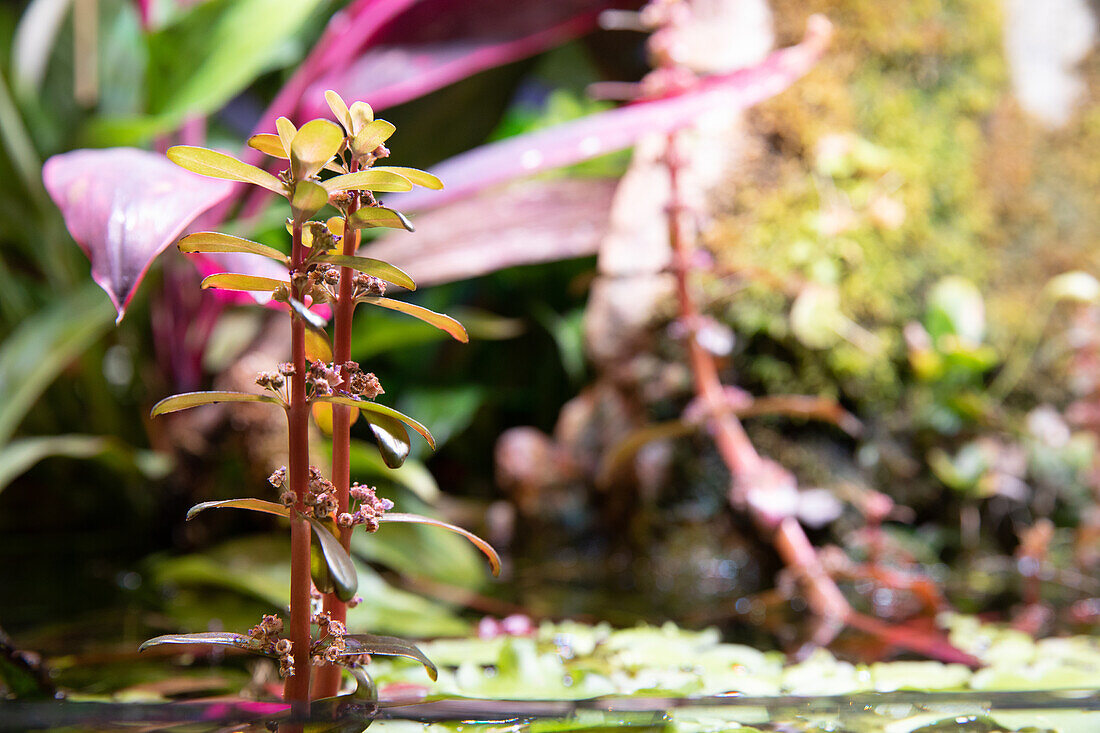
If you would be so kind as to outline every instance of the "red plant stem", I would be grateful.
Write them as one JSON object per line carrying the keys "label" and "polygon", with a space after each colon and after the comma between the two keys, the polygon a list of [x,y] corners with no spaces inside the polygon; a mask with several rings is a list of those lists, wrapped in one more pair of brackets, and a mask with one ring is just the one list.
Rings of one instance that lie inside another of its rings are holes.
{"label": "red plant stem", "polygon": [[[684,212],[680,181],[680,169],[683,164],[675,131],[668,135],[666,162],[670,182],[669,234],[672,251],[681,319],[688,333],[687,342],[696,393],[703,399],[711,416],[713,437],[720,454],[734,478],[735,485],[739,485],[738,477],[750,477],[764,468],[764,463],[754,448],[725,396],[714,358],[704,350],[694,335],[700,316],[692,296],[688,280],[693,252],[693,238],[685,232]],[[808,603],[813,610],[829,623],[842,623],[851,611],[848,603],[821,564],[817,554],[797,520],[789,517],[775,525],[773,541],[785,564],[797,570],[806,582]],[[739,504],[745,498],[734,494],[734,498]],[[760,521],[767,527],[771,522]]]}
{"label": "red plant stem", "polygon": [[[331,480],[336,489],[338,513],[347,512],[350,501],[350,443],[351,407],[333,404],[332,431],[332,461]],[[334,341],[333,352],[335,364],[343,364],[351,359],[350,353],[354,304],[352,297],[353,281],[355,270],[341,266],[337,300],[333,310],[334,328]],[[314,688],[314,698],[330,697],[338,694],[341,677],[341,668],[335,664],[319,668]],[[348,226],[348,220],[358,207],[357,195],[348,208],[348,215],[345,219],[345,231],[342,243],[342,254],[354,255],[358,248],[360,232]],[[324,607],[333,619],[346,624],[347,605],[332,593],[325,595]],[[350,551],[352,528],[341,527],[340,539],[344,549]],[[355,172],[357,166],[353,159],[348,172]]]}
{"label": "red plant stem", "polygon": [[[309,448],[308,443],[308,429],[309,407],[306,399],[305,324],[299,317],[291,316],[291,356],[294,372],[291,378],[290,402],[288,418],[289,450],[288,476],[290,489],[296,496],[295,511],[291,518],[291,593],[289,638],[293,645],[294,674],[286,679],[283,697],[290,702],[295,715],[307,715],[309,708],[310,680],[310,603],[310,554],[311,528],[305,517],[306,508],[304,502],[308,487]],[[304,258],[304,248],[302,242],[302,222],[296,215],[293,224],[293,239],[292,260],[294,271],[300,267]]]}

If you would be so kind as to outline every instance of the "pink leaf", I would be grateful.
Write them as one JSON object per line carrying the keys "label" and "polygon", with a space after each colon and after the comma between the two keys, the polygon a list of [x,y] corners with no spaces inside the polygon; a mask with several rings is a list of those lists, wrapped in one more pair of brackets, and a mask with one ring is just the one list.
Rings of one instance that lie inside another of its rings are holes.
{"label": "pink leaf", "polygon": [[417,190],[387,199],[387,203],[396,201],[398,210],[423,209],[439,206],[513,179],[574,164],[600,155],[630,147],[643,135],[668,132],[691,124],[697,117],[715,108],[744,109],[782,92],[812,67],[826,46],[832,27],[822,16],[812,16],[803,43],[773,53],[757,66],[704,79],[696,88],[676,96],[640,102],[532,133],[521,135],[486,145],[456,156],[434,167],[431,171],[447,185],[443,192]]}
{"label": "pink leaf", "polygon": [[231,193],[233,183],[202,177],[181,169],[160,155],[138,149],[116,148],[99,150],[77,150],[52,157],[42,166],[45,188],[61,210],[70,233],[91,261],[92,278],[107,292],[118,312],[116,322],[121,320],[132,297],[154,258],[177,239],[191,221]]}
{"label": "pink leaf", "polygon": [[417,217],[415,235],[398,233],[371,244],[365,251],[366,255],[393,262],[409,273],[421,286],[480,276],[507,267],[594,255],[607,229],[609,208],[618,181],[606,179],[557,179],[525,182],[500,190],[493,190]]}

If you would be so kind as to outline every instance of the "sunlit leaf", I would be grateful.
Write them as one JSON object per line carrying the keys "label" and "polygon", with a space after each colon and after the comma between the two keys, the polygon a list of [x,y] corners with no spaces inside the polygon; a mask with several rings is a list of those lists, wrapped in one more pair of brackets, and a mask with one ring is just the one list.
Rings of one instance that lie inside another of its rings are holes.
{"label": "sunlit leaf", "polygon": [[282,182],[273,175],[261,169],[243,162],[223,153],[205,148],[183,145],[170,147],[166,154],[171,161],[191,172],[210,177],[253,184],[260,186],[280,195],[286,196],[286,189]]}
{"label": "sunlit leaf", "polygon": [[155,257],[178,238],[180,234],[196,217],[231,194],[233,184],[195,175],[171,163],[162,156],[142,150],[115,148],[102,150],[78,150],[51,157],[42,168],[43,181],[48,192],[63,214],[68,231],[90,260],[92,278],[109,296],[120,320],[137,288]]}
{"label": "sunlit leaf", "polygon": [[345,130],[350,132],[352,129],[352,119],[347,105],[339,94],[331,90],[325,92],[325,99],[337,122],[341,124]]}
{"label": "sunlit leaf", "polygon": [[268,394],[256,394],[221,391],[206,391],[177,394],[163,399],[154,406],[150,413],[152,417],[204,405],[235,402],[269,403],[283,407],[287,406],[279,398]]}
{"label": "sunlit leaf", "polygon": [[203,279],[200,286],[204,289],[212,288],[235,291],[273,291],[284,286],[289,286],[289,282],[265,277],[233,273],[216,273]]}
{"label": "sunlit leaf", "polygon": [[[322,332],[328,322],[322,316],[312,311],[299,301],[293,298],[288,298],[287,303],[291,312],[304,321],[308,328],[316,332],[320,331]],[[325,361],[332,361],[330,359]]]}
{"label": "sunlit leaf", "polygon": [[197,232],[188,235],[179,241],[178,248],[182,253],[216,253],[235,252],[260,255],[274,260],[288,266],[290,262],[288,257],[275,248],[245,239],[226,234],[215,232]]}
{"label": "sunlit leaf", "polygon": [[285,149],[279,136],[269,133],[259,133],[248,138],[247,144],[254,149],[276,158],[285,160],[289,159],[289,155]]}
{"label": "sunlit leaf", "polygon": [[326,333],[319,331],[307,330],[305,336],[305,347],[307,360],[312,361],[319,360],[323,362],[333,362],[333,356],[332,347]]}
{"label": "sunlit leaf", "polygon": [[377,443],[378,451],[384,462],[391,469],[399,468],[405,461],[409,454],[411,447],[409,436],[404,424],[400,420],[380,414],[368,414],[364,417]]}
{"label": "sunlit leaf", "polygon": [[296,215],[300,219],[305,219],[313,215],[328,203],[328,192],[319,184],[306,180],[301,180],[295,183],[290,201]]}
{"label": "sunlit leaf", "polygon": [[412,418],[384,405],[369,401],[342,395],[325,395],[316,397],[315,400],[328,402],[356,407],[367,413],[382,415],[397,419],[411,427],[422,436],[434,450],[436,442],[426,427]]}
{"label": "sunlit leaf", "polygon": [[290,516],[290,508],[281,504],[254,498],[243,498],[226,500],[202,502],[192,507],[186,514],[186,520],[191,520],[199,513],[207,509],[220,508],[235,508],[248,510],[280,516],[286,518]]}
{"label": "sunlit leaf", "polygon": [[368,155],[380,145],[386,142],[396,129],[394,125],[384,120],[374,120],[361,128],[356,134],[352,143],[352,149],[358,155],[363,156]]}
{"label": "sunlit leaf", "polygon": [[365,257],[342,255],[325,255],[318,258],[322,262],[350,268],[411,290],[416,290],[416,284],[407,274],[392,264],[379,260]]}
{"label": "sunlit leaf", "polygon": [[330,193],[347,190],[365,190],[381,192],[394,192],[411,191],[412,183],[402,176],[391,172],[368,169],[338,176],[323,181],[322,186]]}
{"label": "sunlit leaf", "polygon": [[327,567],[334,586],[334,591],[339,599],[346,602],[354,597],[358,587],[358,575],[350,557],[341,544],[339,539],[333,535],[322,522],[310,516],[309,521],[313,529],[313,536],[318,541],[322,555]]}
{"label": "sunlit leaf", "polygon": [[463,326],[456,320],[450,317],[410,303],[377,296],[367,296],[359,299],[360,302],[378,306],[410,315],[446,332],[459,341],[464,343],[468,342],[468,336]]}
{"label": "sunlit leaf", "polygon": [[352,121],[352,128],[350,131],[354,135],[374,120],[374,112],[371,106],[365,102],[361,101],[355,101],[349,109],[349,115]]}
{"label": "sunlit leaf", "polygon": [[427,525],[443,529],[460,535],[467,539],[485,555],[489,562],[493,575],[499,575],[501,566],[500,558],[496,551],[488,542],[467,530],[452,524],[434,518],[416,514],[393,512],[387,512],[382,515],[380,522],[387,523],[413,523]]}
{"label": "sunlit leaf", "polygon": [[295,181],[301,182],[317,173],[338,151],[344,142],[344,134],[342,128],[326,119],[314,119],[302,126],[295,135],[290,149],[291,170]]}
{"label": "sunlit leaf", "polygon": [[406,178],[416,186],[422,187],[434,190],[442,190],[444,186],[443,182],[438,178],[432,174],[415,168],[388,166],[375,166],[371,169],[392,172]]}
{"label": "sunlit leaf", "polygon": [[344,636],[345,648],[341,653],[341,657],[362,654],[405,657],[420,662],[425,668],[429,677],[434,681],[438,678],[438,671],[436,667],[415,644],[406,640],[394,637],[365,634],[349,634]]}
{"label": "sunlit leaf", "polygon": [[172,634],[155,637],[144,642],[139,648],[139,653],[156,646],[173,645],[199,645],[224,646],[238,649],[252,653],[268,656],[276,656],[273,654],[267,655],[262,649],[258,640],[254,640],[247,636],[241,634],[229,632],[201,632],[185,634]]}
{"label": "sunlit leaf", "polygon": [[391,228],[401,228],[411,232],[414,228],[407,218],[400,212],[383,207],[370,206],[357,209],[349,218],[348,222],[353,229],[382,227]]}
{"label": "sunlit leaf", "polygon": [[280,116],[275,121],[277,134],[283,148],[289,157],[293,141],[297,131],[296,127],[289,119],[284,116]]}

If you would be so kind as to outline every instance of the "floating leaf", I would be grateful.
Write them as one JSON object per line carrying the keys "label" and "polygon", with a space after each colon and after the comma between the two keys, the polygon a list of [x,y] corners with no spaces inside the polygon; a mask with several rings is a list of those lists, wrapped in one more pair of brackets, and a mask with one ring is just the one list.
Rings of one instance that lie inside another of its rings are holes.
{"label": "floating leaf", "polygon": [[270,514],[286,518],[290,516],[290,508],[281,504],[254,498],[235,499],[203,502],[194,506],[187,512],[186,520],[191,520],[199,513],[207,509],[218,508],[238,508]]}
{"label": "floating leaf", "polygon": [[388,166],[375,166],[371,169],[392,172],[406,178],[416,186],[422,187],[434,190],[442,190],[444,187],[443,183],[439,178],[432,174],[415,168]]}
{"label": "floating leaf", "polygon": [[289,287],[289,282],[265,277],[233,273],[217,273],[208,276],[202,280],[201,285],[202,289],[214,288],[223,290],[240,291],[274,291],[281,287]]}
{"label": "floating leaf", "polygon": [[265,394],[256,394],[222,391],[205,391],[178,394],[163,399],[154,406],[150,413],[152,417],[204,405],[221,403],[240,402],[254,402],[274,404],[285,408],[283,401],[273,395]]}
{"label": "floating leaf", "polygon": [[340,656],[349,656],[363,654],[404,657],[420,662],[425,668],[429,677],[434,681],[438,678],[438,669],[416,645],[409,641],[395,637],[366,634],[350,634],[344,636],[345,648],[340,652]]}
{"label": "floating leaf", "polygon": [[459,341],[464,343],[468,342],[468,336],[463,326],[456,320],[450,317],[413,304],[378,296],[366,296],[357,301],[378,306],[410,315],[446,332]]}
{"label": "floating leaf", "polygon": [[339,599],[346,602],[354,597],[358,587],[358,577],[354,564],[338,538],[319,520],[309,517],[309,521],[313,529],[313,536],[317,541],[336,594]]}
{"label": "floating leaf", "polygon": [[422,424],[392,408],[370,401],[342,395],[325,395],[316,397],[315,400],[345,405],[358,408],[362,411],[369,413],[382,415],[398,419],[422,435],[434,451],[435,442],[430,432]]}
{"label": "floating leaf", "polygon": [[243,162],[229,155],[205,148],[190,146],[173,146],[165,153],[170,160],[185,169],[200,175],[232,181],[249,183],[260,186],[280,195],[286,196],[285,185],[273,175],[261,169]]}
{"label": "floating leaf", "polygon": [[374,120],[361,128],[356,134],[352,143],[352,149],[358,155],[363,156],[368,155],[379,146],[386,142],[397,128],[391,123],[384,120]]}
{"label": "floating leaf", "polygon": [[294,137],[290,150],[291,170],[295,181],[302,182],[317,173],[330,160],[336,155],[344,141],[344,134],[341,127],[325,119],[314,119],[302,126]]}
{"label": "floating leaf", "polygon": [[416,290],[416,284],[409,275],[392,264],[379,260],[365,257],[342,255],[323,255],[317,260],[327,263],[353,269],[411,290]]}
{"label": "floating leaf", "polygon": [[247,144],[254,149],[273,157],[284,160],[289,159],[289,155],[285,149],[279,136],[269,133],[259,133],[252,136],[248,139]]}
{"label": "floating leaf", "polygon": [[411,445],[408,433],[404,425],[400,420],[380,414],[371,414],[363,416],[376,440],[379,453],[387,467],[394,469],[401,467],[409,455]]}
{"label": "floating leaf", "polygon": [[90,260],[92,278],[108,294],[120,320],[154,258],[177,238],[196,217],[231,194],[232,184],[201,177],[173,165],[162,156],[136,149],[116,148],[101,150],[78,150],[51,157],[42,168],[43,184],[62,213],[69,232]]}
{"label": "floating leaf", "polygon": [[328,202],[328,192],[319,184],[306,180],[302,180],[295,183],[290,202],[297,218],[301,220],[307,219],[325,206]]}
{"label": "floating leaf", "polygon": [[349,223],[353,229],[382,227],[393,228],[402,228],[408,231],[414,231],[414,227],[404,215],[399,212],[383,207],[371,206],[358,209],[349,217]]}
{"label": "floating leaf", "polygon": [[325,92],[325,99],[336,120],[344,127],[345,131],[351,132],[352,127],[352,119],[347,105],[339,94],[331,90]]}
{"label": "floating leaf", "polygon": [[393,512],[386,512],[380,517],[380,522],[387,523],[411,523],[422,524],[444,529],[462,536],[468,540],[488,558],[493,575],[500,575],[501,562],[499,556],[495,550],[488,542],[465,529],[438,519],[416,514]]}
{"label": "floating leaf", "polygon": [[241,634],[229,632],[200,632],[198,633],[162,635],[148,640],[141,644],[138,651],[142,652],[150,648],[167,645],[197,645],[226,646],[266,656],[277,656],[273,654],[265,654],[258,641]]}
{"label": "floating leaf", "polygon": [[330,193],[347,190],[365,190],[381,192],[396,192],[411,191],[412,183],[402,176],[391,172],[369,169],[337,176],[323,181],[321,185]]}
{"label": "floating leaf", "polygon": [[245,239],[230,235],[216,232],[197,232],[188,235],[181,239],[177,246],[180,251],[187,254],[196,253],[224,253],[228,252],[254,254],[264,256],[288,266],[290,262],[288,257],[275,248]]}

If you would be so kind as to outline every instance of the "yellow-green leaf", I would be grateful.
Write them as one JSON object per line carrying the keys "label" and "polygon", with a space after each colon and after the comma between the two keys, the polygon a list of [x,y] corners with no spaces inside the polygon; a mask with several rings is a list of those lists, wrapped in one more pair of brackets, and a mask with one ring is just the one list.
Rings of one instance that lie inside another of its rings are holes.
{"label": "yellow-green leaf", "polygon": [[203,289],[211,288],[236,291],[273,291],[282,286],[289,287],[289,282],[265,277],[233,273],[218,273],[206,277],[200,284]]}
{"label": "yellow-green leaf", "polygon": [[238,508],[285,517],[290,517],[290,508],[277,503],[255,498],[242,498],[226,500],[203,502],[194,506],[187,512],[186,520],[191,520],[199,513],[207,509],[218,508]]}
{"label": "yellow-green leaf", "polygon": [[379,260],[365,257],[342,255],[324,255],[318,258],[319,261],[343,267],[347,267],[384,280],[410,290],[416,290],[416,284],[409,275],[392,264]]}
{"label": "yellow-green leaf", "polygon": [[378,296],[366,296],[357,301],[378,306],[410,315],[443,330],[457,340],[464,343],[468,342],[468,335],[461,323],[449,316],[409,303]]}
{"label": "yellow-green leaf", "polygon": [[368,155],[385,142],[395,132],[396,128],[392,123],[384,120],[374,120],[361,128],[356,134],[352,143],[352,149],[355,154],[361,156]]}
{"label": "yellow-green leaf", "polygon": [[292,147],[292,143],[297,131],[293,123],[287,118],[282,116],[276,119],[276,127],[283,149],[288,153],[288,158]]}
{"label": "yellow-green leaf", "polygon": [[335,118],[350,135],[353,126],[351,114],[346,104],[340,95],[336,92],[328,89],[325,93],[325,98]]}
{"label": "yellow-green leaf", "polygon": [[191,146],[174,146],[169,148],[166,154],[171,161],[192,172],[205,176],[254,184],[260,186],[280,195],[286,196],[286,190],[282,182],[272,174],[243,162],[231,156],[209,149]]}
{"label": "yellow-green leaf", "polygon": [[360,101],[356,101],[350,107],[349,112],[352,122],[352,128],[350,131],[353,136],[374,120],[374,115],[373,110],[367,103]]}
{"label": "yellow-green leaf", "polygon": [[313,215],[328,203],[328,192],[320,185],[308,180],[298,180],[294,185],[293,194],[291,198],[291,205],[298,219],[305,219]]}
{"label": "yellow-green leaf", "polygon": [[400,212],[383,207],[367,206],[355,211],[349,218],[349,223],[353,229],[382,227],[393,228],[402,228],[412,232],[414,228],[410,221]]}
{"label": "yellow-green leaf", "polygon": [[415,523],[433,526],[453,532],[462,536],[468,540],[488,558],[493,575],[499,575],[501,564],[500,558],[496,551],[487,541],[468,531],[455,525],[433,518],[415,514],[387,512],[380,517],[380,522],[401,523]]}
{"label": "yellow-green leaf", "polygon": [[185,236],[178,244],[178,249],[184,253],[219,253],[226,252],[254,254],[264,256],[289,266],[290,259],[277,249],[252,241],[226,234],[215,232],[197,232]]}
{"label": "yellow-green leaf", "polygon": [[286,407],[282,400],[270,394],[257,394],[222,391],[201,391],[174,395],[161,400],[153,407],[150,414],[153,417],[199,406],[221,403],[246,402],[275,404],[282,407]]}
{"label": "yellow-green leaf", "polygon": [[406,178],[415,185],[435,190],[442,190],[444,187],[443,183],[439,178],[428,172],[413,168],[392,166],[375,166],[371,170],[381,170],[395,173]]}
{"label": "yellow-green leaf", "polygon": [[397,192],[408,191],[412,189],[412,183],[402,176],[391,172],[370,169],[338,176],[328,179],[322,183],[326,191],[330,193],[347,190],[364,190],[384,192]]}
{"label": "yellow-green leaf", "polygon": [[[378,414],[397,419],[412,428],[422,436],[433,450],[435,449],[435,441],[431,434],[425,426],[412,418],[392,408],[374,402],[343,395],[326,395],[315,397],[315,401],[327,402],[355,407],[367,413]],[[369,419],[369,415],[364,415],[364,419]]]}
{"label": "yellow-green leaf", "polygon": [[281,140],[278,135],[267,133],[259,133],[249,138],[247,142],[250,147],[270,156],[284,160],[289,158],[289,154],[284,148]]}
{"label": "yellow-green leaf", "polygon": [[315,119],[302,126],[294,136],[290,151],[291,169],[295,181],[301,182],[317,173],[338,152],[344,141],[344,134],[342,128],[328,120],[322,119]]}

